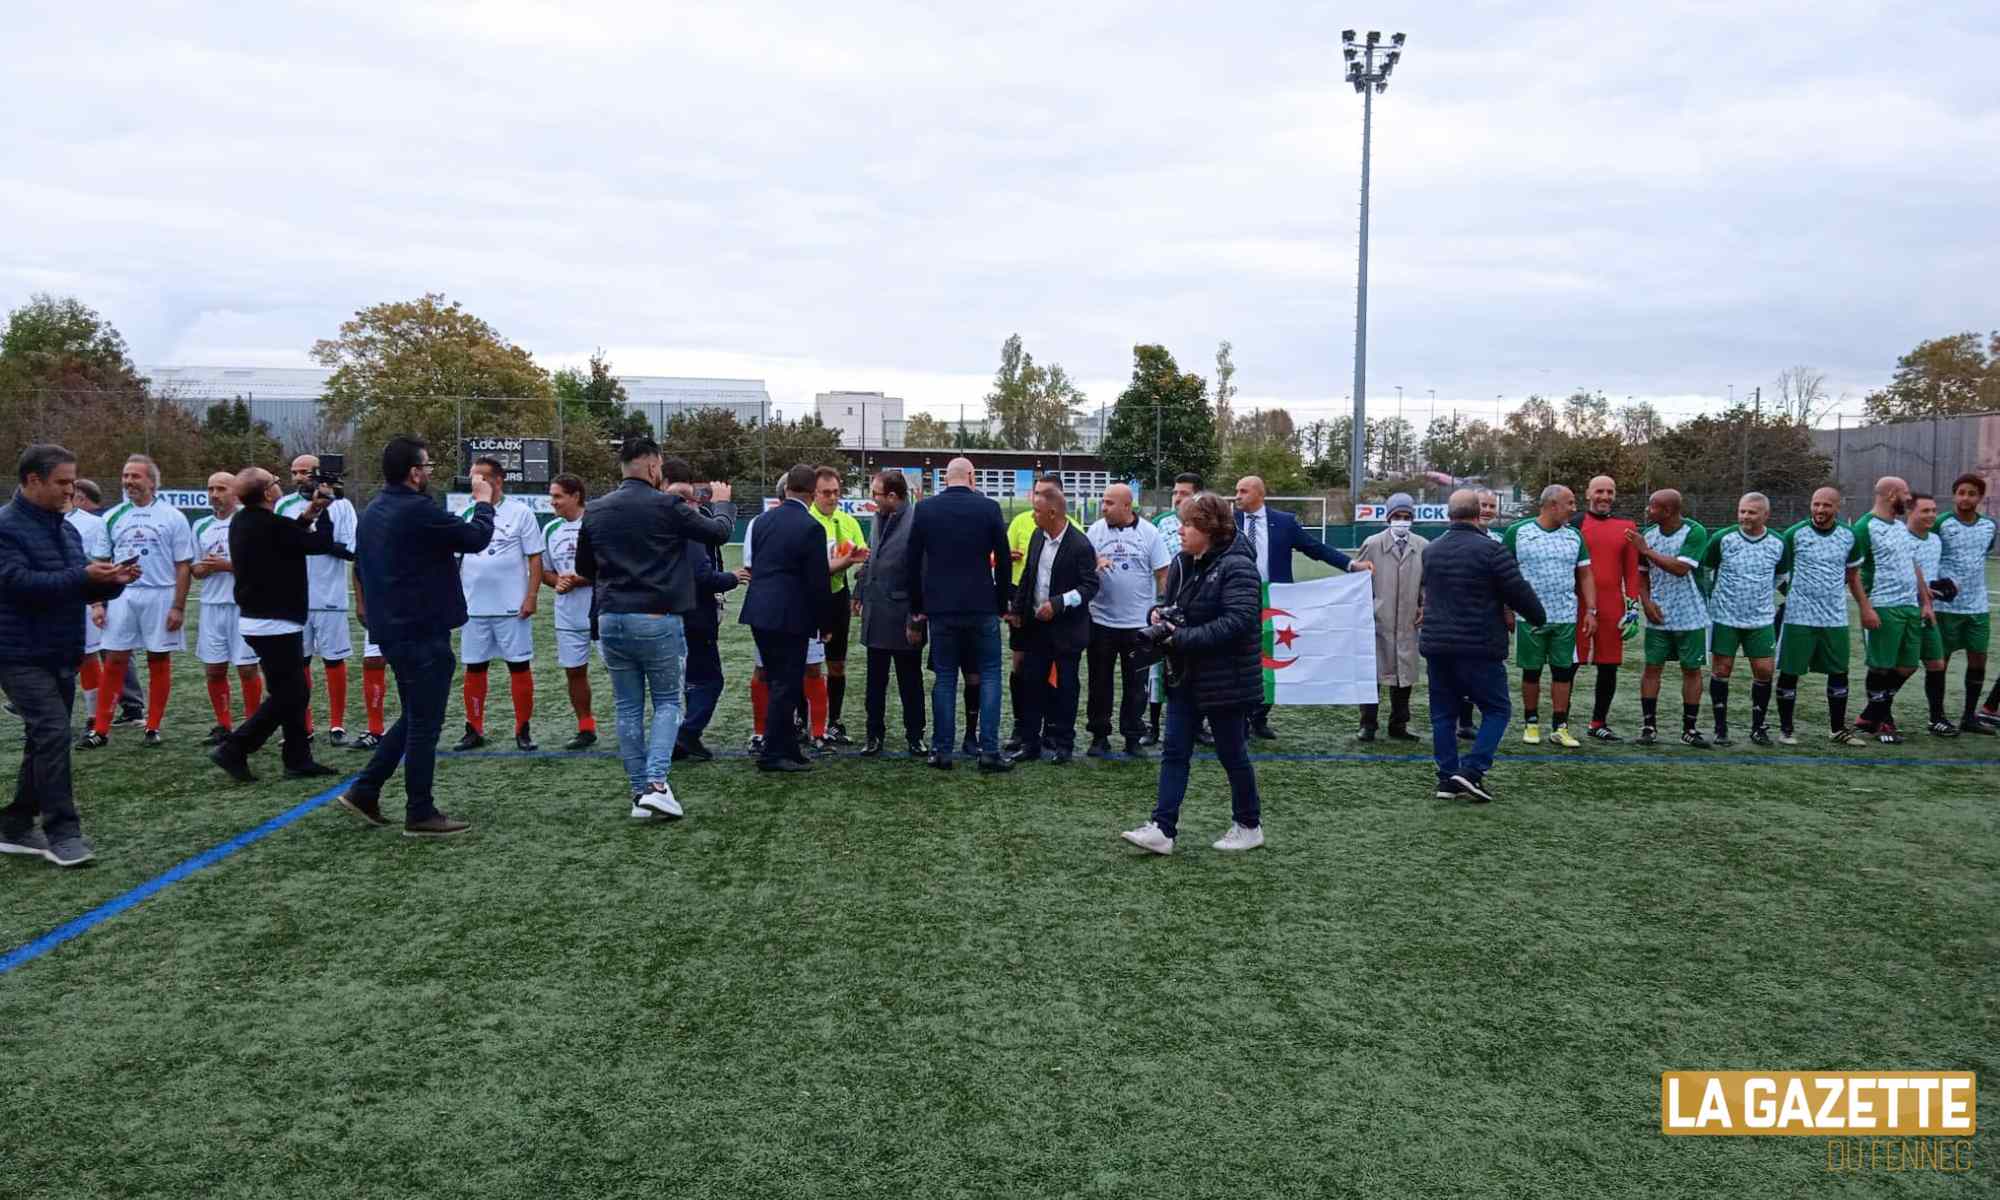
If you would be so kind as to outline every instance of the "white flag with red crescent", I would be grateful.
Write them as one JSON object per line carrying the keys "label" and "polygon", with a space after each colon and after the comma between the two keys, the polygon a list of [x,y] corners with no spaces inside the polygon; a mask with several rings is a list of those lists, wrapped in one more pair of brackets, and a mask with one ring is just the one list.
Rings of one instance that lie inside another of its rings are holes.
{"label": "white flag with red crescent", "polygon": [[1265,701],[1276,705],[1346,705],[1378,702],[1372,588],[1369,574],[1356,572],[1301,583],[1265,585],[1262,615],[1262,659]]}

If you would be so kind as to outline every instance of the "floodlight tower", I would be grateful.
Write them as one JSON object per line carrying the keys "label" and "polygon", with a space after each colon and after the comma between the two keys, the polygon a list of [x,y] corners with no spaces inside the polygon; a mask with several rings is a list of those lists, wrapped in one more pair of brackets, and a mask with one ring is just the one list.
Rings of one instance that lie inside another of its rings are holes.
{"label": "floodlight tower", "polygon": [[1342,33],[1347,82],[1364,98],[1364,123],[1361,170],[1359,240],[1353,394],[1354,410],[1350,454],[1350,502],[1359,502],[1365,477],[1366,402],[1365,398],[1370,175],[1373,95],[1386,91],[1387,83],[1401,55],[1406,36],[1400,32],[1391,35],[1389,48],[1381,47],[1382,33],[1369,30],[1362,39],[1351,29]]}

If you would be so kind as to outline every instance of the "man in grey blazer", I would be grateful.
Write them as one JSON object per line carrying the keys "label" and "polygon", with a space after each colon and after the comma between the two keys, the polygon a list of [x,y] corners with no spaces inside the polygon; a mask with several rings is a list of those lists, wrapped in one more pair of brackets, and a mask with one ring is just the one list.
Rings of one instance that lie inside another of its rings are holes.
{"label": "man in grey blazer", "polygon": [[921,657],[922,651],[908,642],[909,597],[904,587],[911,513],[908,480],[901,471],[887,470],[871,479],[870,496],[876,506],[871,555],[857,571],[855,607],[861,618],[861,639],[866,652],[866,735],[861,757],[881,757],[886,733],[886,696],[891,669],[896,676],[908,751],[916,759],[928,753],[924,738],[926,722]]}

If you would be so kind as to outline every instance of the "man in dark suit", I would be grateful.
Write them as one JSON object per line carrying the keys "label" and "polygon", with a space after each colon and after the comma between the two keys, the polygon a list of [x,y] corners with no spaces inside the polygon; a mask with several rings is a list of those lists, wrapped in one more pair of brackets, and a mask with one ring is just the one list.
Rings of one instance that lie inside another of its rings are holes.
{"label": "man in dark suit", "polygon": [[[701,739],[714,714],[725,685],[719,647],[722,594],[739,586],[739,576],[724,569],[720,547],[686,540],[684,552],[696,586],[696,607],[684,619],[688,655],[684,674],[686,694],[684,714],[672,757],[707,763],[715,756]],[[712,490],[707,484],[699,490],[690,482],[676,482],[665,490],[692,503]],[[714,518],[718,513],[707,500],[699,500],[699,511],[706,517]]]}
{"label": "man in dark suit", "polygon": [[[1354,561],[1339,550],[1325,544],[1318,536],[1304,528],[1294,515],[1265,507],[1265,482],[1257,475],[1240,478],[1236,488],[1236,528],[1254,555],[1264,583],[1293,583],[1292,558],[1295,551],[1344,571],[1372,571],[1372,563]],[[1250,735],[1263,740],[1275,740],[1277,735],[1269,724],[1270,704],[1261,704],[1253,714]]]}
{"label": "man in dark suit", "polygon": [[758,517],[754,566],[738,622],[750,627],[763,663],[769,686],[765,724],[767,733],[757,765],[761,771],[796,772],[809,769],[808,759],[798,746],[793,717],[803,698],[808,640],[823,635],[830,583],[826,533],[806,508],[817,481],[814,467],[802,464],[786,472],[783,503]]}
{"label": "man in dark suit", "polygon": [[1089,606],[1099,590],[1096,554],[1087,537],[1069,524],[1060,478],[1050,473],[1037,482],[1045,502],[1036,509],[1036,528],[1026,552],[1023,575],[1012,600],[1008,623],[1022,630],[1024,657],[1021,692],[1022,747],[1011,757],[1013,762],[1034,761],[1046,754],[1056,764],[1068,763],[1073,755],[1078,692],[1078,665],[1092,633]]}
{"label": "man in dark suit", "polygon": [[961,669],[976,670],[980,680],[979,769],[990,774],[1012,769],[999,752],[1001,665],[999,616],[1006,608],[1011,589],[1010,550],[999,505],[972,489],[973,463],[961,456],[947,464],[944,490],[916,505],[912,514],[905,576],[910,608],[909,644],[921,646],[927,626],[937,675],[933,687],[932,768],[951,770],[958,674]]}
{"label": "man in dark suit", "polygon": [[908,481],[902,471],[893,469],[880,472],[871,482],[871,498],[876,506],[871,557],[862,563],[854,583],[856,607],[861,618],[861,638],[866,651],[866,742],[861,754],[865,757],[881,757],[886,736],[886,701],[890,674],[893,669],[899,691],[906,742],[912,758],[927,754],[924,738],[926,716],[923,705],[921,651],[907,644],[909,601],[906,585],[906,560],[911,515]]}

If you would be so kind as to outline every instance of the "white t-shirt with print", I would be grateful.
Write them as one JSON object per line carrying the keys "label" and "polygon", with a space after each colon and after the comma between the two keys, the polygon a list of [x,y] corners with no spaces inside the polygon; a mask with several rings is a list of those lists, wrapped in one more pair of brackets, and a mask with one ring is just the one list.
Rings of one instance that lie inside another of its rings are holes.
{"label": "white t-shirt with print", "polygon": [[[460,568],[463,589],[469,617],[516,617],[527,595],[527,558],[544,552],[545,544],[539,517],[529,505],[513,497],[505,497],[495,507],[494,536],[484,551],[462,556]],[[469,520],[474,506],[468,506],[459,516]]]}
{"label": "white t-shirt with print", "polygon": [[[578,546],[583,524],[582,519],[568,520],[552,516],[544,522],[543,529],[545,546],[544,569],[561,575],[574,573]],[[592,586],[584,585],[554,596],[556,628],[574,631],[589,630],[593,590]]]}
{"label": "white t-shirt with print", "polygon": [[1142,519],[1124,527],[1112,527],[1102,517],[1090,526],[1087,536],[1099,560],[1109,560],[1109,566],[1099,571],[1099,589],[1090,606],[1093,622],[1110,628],[1137,629],[1146,626],[1149,612],[1158,599],[1155,571],[1165,568],[1173,558],[1159,527]]}
{"label": "white t-shirt with print", "polygon": [[177,564],[191,562],[194,556],[194,543],[189,523],[182,512],[156,497],[151,504],[142,508],[126,499],[104,514],[112,561],[121,562],[135,557],[139,558],[140,578],[130,586],[145,588],[171,588],[177,585]]}

